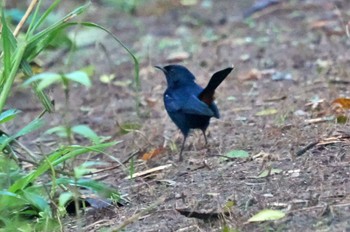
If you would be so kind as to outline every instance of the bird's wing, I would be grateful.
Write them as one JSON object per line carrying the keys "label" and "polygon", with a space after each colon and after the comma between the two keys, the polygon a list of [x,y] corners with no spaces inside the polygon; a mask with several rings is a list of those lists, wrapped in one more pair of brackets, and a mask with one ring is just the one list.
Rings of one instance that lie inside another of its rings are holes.
{"label": "bird's wing", "polygon": [[209,108],[207,104],[203,102],[197,97],[195,95],[191,95],[182,107],[182,111],[188,114],[192,114],[199,115],[207,116],[211,117],[215,115],[214,114],[213,110]]}
{"label": "bird's wing", "polygon": [[165,93],[164,96],[164,101],[165,107],[168,112],[175,112],[180,110],[181,108],[181,102],[173,97],[173,96],[167,93]]}
{"label": "bird's wing", "polygon": [[201,101],[194,95],[190,95],[187,99],[183,99],[183,98],[178,99],[167,93],[164,96],[165,107],[168,112],[175,112],[182,111],[183,113],[207,116],[215,116],[213,110],[208,107],[208,105]]}

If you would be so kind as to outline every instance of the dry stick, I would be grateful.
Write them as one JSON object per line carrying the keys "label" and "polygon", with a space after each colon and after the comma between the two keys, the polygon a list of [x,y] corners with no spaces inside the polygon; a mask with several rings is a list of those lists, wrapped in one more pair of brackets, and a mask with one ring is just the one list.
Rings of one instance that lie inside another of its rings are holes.
{"label": "dry stick", "polygon": [[311,149],[319,143],[321,141],[316,141],[314,142],[313,142],[309,144],[305,147],[297,152],[296,155],[296,156],[300,156],[304,154],[306,152]]}
{"label": "dry stick", "polygon": [[38,2],[38,0],[32,0],[28,8],[27,9],[27,10],[19,23],[16,28],[13,34],[14,34],[15,38],[18,35],[20,30],[23,26],[26,21],[33,10],[35,6]]}
{"label": "dry stick", "polygon": [[16,140],[11,141],[14,143],[18,145],[22,149],[34,160],[38,160],[38,156],[37,156],[32,152],[24,145],[15,139]]}
{"label": "dry stick", "polygon": [[148,207],[142,211],[138,213],[127,219],[118,226],[110,229],[112,230],[109,231],[116,232],[117,232],[121,230],[127,226],[128,225],[139,219],[142,215],[143,216],[148,213],[154,210],[154,209],[165,201],[165,197],[161,197],[161,198]]}

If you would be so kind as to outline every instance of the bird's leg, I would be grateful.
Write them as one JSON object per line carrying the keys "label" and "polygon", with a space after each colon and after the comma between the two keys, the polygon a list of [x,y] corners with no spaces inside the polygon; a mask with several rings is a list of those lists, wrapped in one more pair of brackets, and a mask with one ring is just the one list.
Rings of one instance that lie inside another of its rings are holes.
{"label": "bird's leg", "polygon": [[187,135],[185,136],[184,137],[181,148],[179,156],[179,160],[180,162],[184,159],[183,158],[182,154],[185,146],[185,142],[187,138]]}
{"label": "bird's leg", "polygon": [[207,138],[205,131],[205,129],[202,129],[202,131],[205,141],[205,145],[209,144],[208,143]]}

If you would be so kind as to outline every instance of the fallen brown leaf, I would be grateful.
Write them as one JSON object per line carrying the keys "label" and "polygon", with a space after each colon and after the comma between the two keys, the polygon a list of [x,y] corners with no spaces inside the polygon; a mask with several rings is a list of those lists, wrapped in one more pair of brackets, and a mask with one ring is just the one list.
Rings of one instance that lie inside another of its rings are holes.
{"label": "fallen brown leaf", "polygon": [[146,161],[149,160],[154,157],[158,155],[164,151],[164,148],[162,147],[154,149],[151,150],[151,151],[144,153],[141,159]]}

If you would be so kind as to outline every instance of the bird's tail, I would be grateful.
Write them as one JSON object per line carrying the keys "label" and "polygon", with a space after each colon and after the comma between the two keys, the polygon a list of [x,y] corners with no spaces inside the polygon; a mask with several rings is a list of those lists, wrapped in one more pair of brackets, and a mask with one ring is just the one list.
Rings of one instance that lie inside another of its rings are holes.
{"label": "bird's tail", "polygon": [[228,75],[233,69],[233,67],[229,67],[229,68],[224,69],[214,73],[210,80],[208,84],[204,89],[199,95],[199,99],[200,99],[204,102],[209,105],[214,101],[214,94],[216,89]]}

